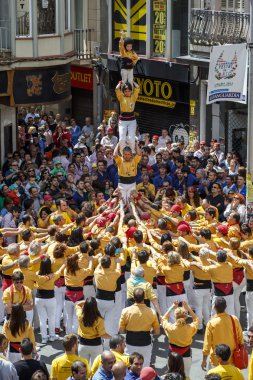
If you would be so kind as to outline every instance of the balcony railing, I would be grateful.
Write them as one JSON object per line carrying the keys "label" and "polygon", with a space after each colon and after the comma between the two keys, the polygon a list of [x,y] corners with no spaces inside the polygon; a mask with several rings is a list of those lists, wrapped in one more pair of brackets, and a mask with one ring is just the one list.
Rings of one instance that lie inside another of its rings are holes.
{"label": "balcony railing", "polygon": [[30,27],[29,12],[27,12],[21,16],[17,18],[17,28],[16,32],[17,36],[28,36],[30,33]]}
{"label": "balcony railing", "polygon": [[78,59],[90,59],[94,57],[94,55],[92,43],[92,34],[93,30],[91,29],[75,29],[74,34],[74,46],[76,53]]}
{"label": "balcony railing", "polygon": [[10,51],[10,36],[9,21],[7,20],[1,20],[0,18],[0,56],[3,57],[6,55],[9,55]]}
{"label": "balcony railing", "polygon": [[191,22],[189,30],[190,52],[195,55],[195,54],[208,56],[210,53],[211,46],[217,45],[243,43],[248,41],[250,19],[249,14],[245,13],[228,12],[197,9],[192,9],[191,14]]}

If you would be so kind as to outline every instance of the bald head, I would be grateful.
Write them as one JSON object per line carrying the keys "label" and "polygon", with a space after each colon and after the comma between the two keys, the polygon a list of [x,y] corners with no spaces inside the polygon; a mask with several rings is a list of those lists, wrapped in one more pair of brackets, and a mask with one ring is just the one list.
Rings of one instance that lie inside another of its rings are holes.
{"label": "bald head", "polygon": [[126,364],[123,362],[118,362],[114,364],[112,368],[112,372],[115,380],[123,380],[126,375]]}
{"label": "bald head", "polygon": [[110,373],[112,370],[112,368],[116,361],[115,355],[110,351],[104,351],[101,356],[102,366],[104,370],[108,373]]}

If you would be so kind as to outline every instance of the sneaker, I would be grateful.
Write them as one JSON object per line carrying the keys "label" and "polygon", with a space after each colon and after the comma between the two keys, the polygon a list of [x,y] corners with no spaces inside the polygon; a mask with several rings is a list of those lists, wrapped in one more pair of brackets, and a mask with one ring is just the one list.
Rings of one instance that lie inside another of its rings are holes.
{"label": "sneaker", "polygon": [[40,343],[45,344],[48,342],[48,338],[42,338],[42,342]]}
{"label": "sneaker", "polygon": [[50,342],[53,342],[57,340],[58,338],[59,340],[59,336],[57,335],[53,335],[55,336],[50,336],[49,339]]}

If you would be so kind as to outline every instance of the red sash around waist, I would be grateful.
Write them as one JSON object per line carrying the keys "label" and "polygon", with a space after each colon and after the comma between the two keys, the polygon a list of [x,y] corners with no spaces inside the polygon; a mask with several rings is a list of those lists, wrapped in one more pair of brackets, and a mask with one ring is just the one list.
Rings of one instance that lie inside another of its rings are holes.
{"label": "red sash around waist", "polygon": [[233,293],[233,286],[232,282],[230,283],[214,283],[214,288],[218,290],[219,291],[220,291],[225,295],[227,296],[228,295]]}
{"label": "red sash around waist", "polygon": [[10,347],[10,352],[15,352],[19,353],[20,351],[20,343],[18,342],[11,342],[9,343]]}
{"label": "red sash around waist", "polygon": [[166,288],[171,292],[177,295],[183,294],[185,291],[183,282],[177,282],[179,283],[166,284]]}
{"label": "red sash around waist", "polygon": [[165,278],[164,276],[157,276],[157,284],[160,285],[166,285]]}
{"label": "red sash around waist", "polygon": [[84,297],[83,290],[78,291],[72,290],[66,290],[65,295],[66,300],[72,301],[74,303],[83,299]]}
{"label": "red sash around waist", "polygon": [[241,284],[244,278],[244,273],[243,268],[237,268],[233,269],[233,281],[239,285]]}
{"label": "red sash around waist", "polygon": [[173,345],[170,344],[169,346],[169,350],[177,353],[181,355],[182,356],[190,350],[190,346],[182,347],[177,346]]}

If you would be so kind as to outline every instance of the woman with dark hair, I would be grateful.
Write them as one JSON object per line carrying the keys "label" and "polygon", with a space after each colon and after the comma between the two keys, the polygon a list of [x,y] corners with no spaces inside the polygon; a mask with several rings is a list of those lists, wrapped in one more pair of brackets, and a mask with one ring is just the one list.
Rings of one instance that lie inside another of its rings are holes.
{"label": "woman with dark hair", "polygon": [[40,192],[44,192],[49,186],[50,176],[49,170],[46,168],[42,170],[41,173],[39,182]]}
{"label": "woman with dark hair", "polygon": [[88,360],[89,363],[92,364],[97,355],[102,354],[103,350],[101,338],[108,339],[112,337],[106,333],[104,324],[104,320],[101,315],[98,309],[96,299],[93,297],[89,297],[84,301],[82,301],[76,305],[75,309],[78,322],[78,336],[79,340],[78,349],[78,355]]}
{"label": "woman with dark hair", "polygon": [[183,380],[186,380],[186,378],[184,370],[184,366],[183,357],[179,354],[175,352],[170,352],[168,359],[168,372],[162,377],[166,380],[168,379],[168,375],[171,373],[179,373],[182,377]]}
{"label": "woman with dark hair", "polygon": [[[52,342],[58,338],[55,334],[55,324],[56,306],[56,302],[54,288],[54,284],[56,280],[60,277],[65,267],[64,263],[54,274],[51,267],[51,260],[48,258],[44,258],[40,264],[40,269],[38,273],[41,276],[47,276],[37,280],[37,288],[35,296],[35,304],[37,308],[38,313],[40,322],[40,327],[42,339],[42,343],[45,344],[49,341]],[[47,321],[48,319],[49,336],[49,340],[47,333]]]}
{"label": "woman with dark hair", "polygon": [[185,196],[187,203],[188,204],[192,206],[194,208],[196,208],[200,206],[200,198],[196,188],[195,188],[192,186],[191,186],[187,188],[187,192],[186,192]]}
{"label": "woman with dark hair", "polygon": [[45,228],[45,229],[49,227],[50,223],[49,224],[49,219],[52,212],[49,207],[45,206],[42,206],[39,212],[39,218],[37,223],[39,228]]}
{"label": "woman with dark hair", "polygon": [[89,263],[88,268],[80,268],[79,258],[78,254],[74,254],[67,257],[66,267],[64,271],[64,275],[66,287],[64,307],[66,314],[66,333],[68,334],[72,332],[76,333],[78,328],[78,324],[75,312],[75,307],[78,301],[83,301],[84,297],[83,289],[84,279],[89,276],[93,273],[92,263],[92,257],[88,257]]}
{"label": "woman with dark hair", "polygon": [[12,306],[10,317],[9,320],[6,320],[3,326],[2,332],[5,336],[9,343],[8,348],[8,358],[12,363],[21,360],[21,354],[19,350],[20,348],[20,342],[25,338],[29,338],[33,344],[33,349],[36,353],[36,345],[34,333],[32,326],[26,318],[26,314],[22,304],[16,304]]}
{"label": "woman with dark hair", "polygon": [[75,228],[71,231],[71,234],[68,241],[68,246],[73,247],[77,246],[84,241],[83,232],[83,228],[79,227]]}

